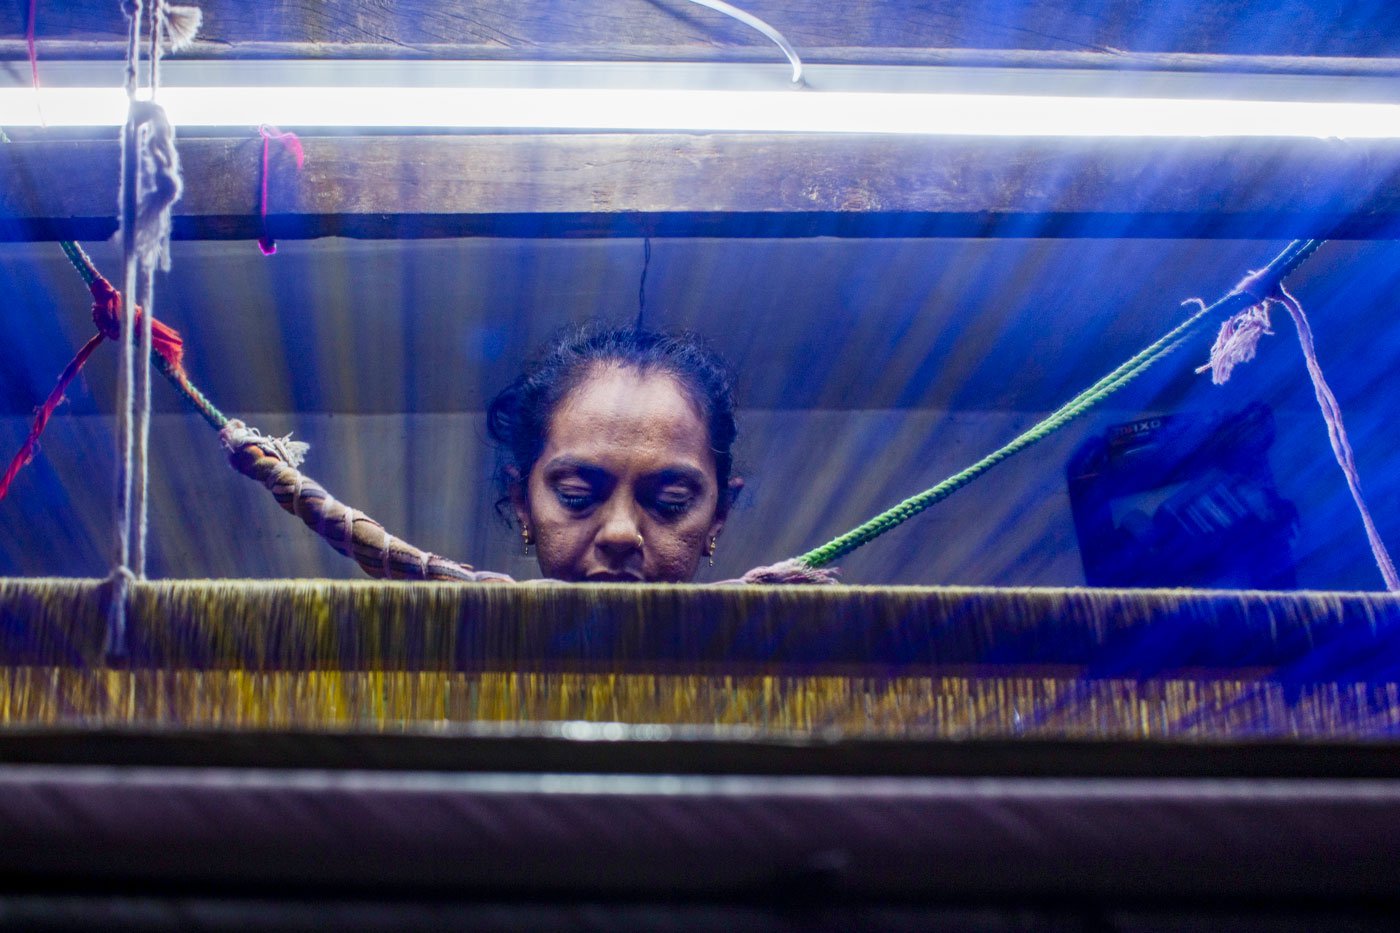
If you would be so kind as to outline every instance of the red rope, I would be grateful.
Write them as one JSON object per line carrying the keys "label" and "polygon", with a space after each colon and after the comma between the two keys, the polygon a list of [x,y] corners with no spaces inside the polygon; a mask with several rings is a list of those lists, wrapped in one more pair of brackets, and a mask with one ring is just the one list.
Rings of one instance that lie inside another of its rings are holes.
{"label": "red rope", "polygon": [[[40,437],[57,408],[62,404],[67,390],[97,346],[105,339],[117,340],[120,334],[121,295],[105,278],[98,276],[89,286],[93,298],[92,317],[98,332],[89,339],[64,369],[46,400],[36,411],[34,420],[25,442],[11,461],[0,483],[0,500],[4,499],[21,468],[28,464],[38,452]],[[177,373],[182,372],[183,342],[178,332],[157,320],[152,320],[153,348]],[[135,319],[139,322],[142,312],[138,306]]]}
{"label": "red rope", "polygon": [[104,335],[100,333],[92,336],[63,371],[56,385],[42,406],[36,410],[34,422],[24,444],[12,460],[0,482],[0,501],[6,496],[13,481],[22,467],[28,464],[37,452],[39,438],[55,410],[63,402],[66,390],[91,354],[104,339]]}
{"label": "red rope", "polygon": [[[89,286],[93,299],[92,315],[94,323],[103,336],[112,340],[118,339],[120,332],[121,295],[105,278],[98,276]],[[158,320],[152,320],[153,350],[177,371],[183,368],[183,340],[179,333]],[[134,325],[139,328],[142,312],[138,305]]]}
{"label": "red rope", "polygon": [[270,141],[274,139],[282,143],[286,150],[293,154],[298,171],[302,169],[304,162],[304,149],[295,133],[281,131],[276,127],[261,124],[259,131],[263,141],[260,190],[260,212],[262,231],[258,243],[263,255],[270,256],[276,252],[276,243],[267,228],[268,200],[269,158]]}

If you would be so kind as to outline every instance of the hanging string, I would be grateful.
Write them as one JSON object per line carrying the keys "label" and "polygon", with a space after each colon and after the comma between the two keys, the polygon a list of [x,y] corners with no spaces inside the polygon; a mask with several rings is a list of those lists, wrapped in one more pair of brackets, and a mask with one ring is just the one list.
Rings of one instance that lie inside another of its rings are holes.
{"label": "hanging string", "polygon": [[31,72],[32,87],[35,92],[35,102],[41,126],[47,127],[42,104],[42,99],[39,94],[40,82],[38,66],[36,34],[37,16],[37,0],[29,0],[25,40]]}
{"label": "hanging string", "polygon": [[156,266],[168,271],[170,264],[171,207],[181,196],[183,188],[174,131],[164,111],[156,102],[160,87],[161,63],[165,49],[179,50],[191,44],[202,19],[201,11],[193,7],[170,7],[165,0],[153,0],[150,9],[150,100],[145,103],[133,101],[129,120],[138,126],[140,169],[138,173],[139,195],[137,205],[135,246],[139,256],[138,265],[143,274],[140,293],[127,292],[146,311],[142,315],[134,308],[132,320],[140,325],[137,357],[142,362],[133,409],[136,417],[134,462],[133,509],[137,518],[132,563],[137,578],[144,579],[147,562],[149,498],[149,441],[152,400],[151,360],[154,354],[155,278]]}
{"label": "hanging string", "polygon": [[[92,318],[97,331],[66,366],[46,400],[38,408],[26,439],[0,479],[0,501],[5,498],[20,470],[32,461],[39,451],[39,439],[56,410],[65,399],[66,391],[102,340],[120,340],[122,301],[120,293],[98,271],[78,242],[60,241],[59,245],[92,294]],[[152,363],[181,390],[193,407],[215,427],[220,428],[228,420],[189,380],[183,369],[183,343],[180,334],[161,322],[153,320]],[[0,128],[0,144],[10,144],[10,138]],[[137,317],[142,315],[139,305],[135,310]]]}
{"label": "hanging string", "polygon": [[[55,411],[62,403],[67,390],[95,349],[105,340],[120,341],[122,296],[97,269],[80,245],[71,241],[61,241],[59,245],[92,294],[92,318],[97,331],[62,372],[45,402],[37,409],[29,434],[0,481],[0,500],[6,496],[21,468],[31,462],[39,450],[39,439]],[[151,362],[176,388],[195,411],[216,429],[221,429],[229,420],[190,380],[183,366],[183,341],[179,333],[159,320],[152,319],[153,339]],[[135,312],[139,321],[144,312],[138,305]],[[0,130],[0,143],[10,141]]]}
{"label": "hanging string", "polygon": [[[168,8],[164,0],[152,0],[148,16],[141,0],[124,0],[122,8],[129,18],[125,89],[128,97],[128,118],[123,128],[119,219],[124,262],[124,301],[120,301],[118,411],[117,543],[107,649],[117,655],[125,652],[125,609],[130,582],[145,575],[148,536],[149,430],[151,411],[150,359],[154,351],[154,269],[169,269],[170,210],[183,188],[172,126],[155,98],[159,88],[160,63],[174,11],[178,11],[178,44],[188,45],[201,18],[198,10],[188,7]],[[150,100],[137,100],[142,27],[150,19]],[[137,305],[143,305],[145,314],[137,315]],[[136,368],[138,358],[142,364],[138,379]],[[139,334],[134,348],[132,334]]]}
{"label": "hanging string", "polygon": [[138,277],[136,235],[139,159],[138,127],[134,113],[138,80],[142,10],[141,0],[124,0],[122,7],[128,19],[128,40],[125,81],[129,112],[121,137],[121,180],[119,195],[120,240],[124,257],[123,292],[127,299],[122,303],[119,317],[117,407],[116,414],[117,462],[115,535],[116,539],[115,565],[110,577],[111,589],[105,650],[110,654],[125,654],[127,604],[130,584],[136,577],[130,566],[134,456],[134,401],[135,387],[134,314]]}
{"label": "hanging string", "polygon": [[[164,229],[157,220],[158,234],[162,245],[147,247],[149,254],[143,254],[137,262],[142,274],[139,293],[128,291],[138,306],[143,306],[146,313],[137,317],[134,307],[132,321],[137,325],[138,349],[134,359],[140,362],[133,410],[135,417],[133,508],[136,517],[136,538],[132,551],[132,567],[138,579],[145,579],[147,537],[148,533],[149,425],[152,406],[151,368],[148,363],[153,347],[154,279],[156,258],[168,269],[168,212],[161,215],[164,219]],[[160,12],[165,0],[151,0],[149,48],[150,72],[151,120],[165,117],[154,102],[159,90],[163,19]],[[153,127],[141,125],[138,129],[138,136],[144,135],[141,157],[143,163],[154,161]],[[138,175],[143,187],[149,187],[156,176],[150,164],[143,164]],[[170,144],[169,160],[175,160],[172,134],[168,132],[163,135]],[[174,196],[178,197],[179,176],[178,167],[171,177],[177,187]],[[134,107],[130,120],[138,120]]]}
{"label": "hanging string", "polygon": [[1361,482],[1346,432],[1339,404],[1326,381],[1317,358],[1312,330],[1301,305],[1280,282],[1277,287],[1277,299],[1288,310],[1296,328],[1316,398],[1325,421],[1334,455],[1345,476],[1354,503],[1362,519],[1375,562],[1389,591],[1400,592],[1400,578],[1366,504],[1361,489]]}
{"label": "hanging string", "polygon": [[634,328],[638,332],[643,330],[646,301],[646,281],[651,259],[651,238],[647,236],[644,240],[644,251],[643,264],[640,276],[638,295],[638,311]]}
{"label": "hanging string", "polygon": [[257,243],[264,256],[270,256],[276,253],[277,248],[268,226],[268,195],[270,164],[269,145],[274,139],[282,143],[285,149],[293,154],[298,172],[302,169],[304,164],[304,148],[295,133],[281,131],[277,128],[265,124],[259,126],[259,133],[262,139],[262,153],[260,183],[260,223],[262,232]]}
{"label": "hanging string", "polygon": [[1207,363],[1197,369],[1197,373],[1211,371],[1213,384],[1220,385],[1228,381],[1235,366],[1254,359],[1260,339],[1272,333],[1269,311],[1274,304],[1283,305],[1293,320],[1317,402],[1327,428],[1334,456],[1343,473],[1355,505],[1361,517],[1373,556],[1388,591],[1400,591],[1400,578],[1376,527],[1362,494],[1360,477],[1346,432],[1339,403],[1327,383],[1318,359],[1311,327],[1302,306],[1280,281],[1258,281],[1251,275],[1239,288],[1254,298],[1256,303],[1226,320],[1221,326]]}

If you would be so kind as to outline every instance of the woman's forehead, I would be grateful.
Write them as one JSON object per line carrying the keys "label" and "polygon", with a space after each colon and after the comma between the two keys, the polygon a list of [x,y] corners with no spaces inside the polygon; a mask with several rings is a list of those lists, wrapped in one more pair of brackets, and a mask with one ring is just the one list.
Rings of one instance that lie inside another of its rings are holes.
{"label": "woman's forehead", "polygon": [[632,367],[606,366],[597,368],[563,399],[552,416],[541,461],[567,456],[602,462],[598,458],[612,460],[626,456],[643,456],[648,459],[682,461],[713,472],[714,460],[703,415],[673,375],[659,371],[642,371]]}

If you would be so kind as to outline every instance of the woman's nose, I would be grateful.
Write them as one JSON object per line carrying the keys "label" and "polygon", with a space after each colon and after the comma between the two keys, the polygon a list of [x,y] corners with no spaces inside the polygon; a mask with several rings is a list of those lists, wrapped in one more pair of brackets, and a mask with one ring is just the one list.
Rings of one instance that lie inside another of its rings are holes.
{"label": "woman's nose", "polygon": [[640,530],[640,524],[636,510],[620,503],[608,509],[595,540],[600,548],[612,554],[624,554],[642,548],[643,540]]}

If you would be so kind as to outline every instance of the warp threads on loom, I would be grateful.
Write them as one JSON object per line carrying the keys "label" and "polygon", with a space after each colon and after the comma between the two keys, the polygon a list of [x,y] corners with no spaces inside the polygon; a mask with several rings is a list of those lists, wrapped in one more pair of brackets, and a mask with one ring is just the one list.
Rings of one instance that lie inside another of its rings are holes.
{"label": "warp threads on loom", "polygon": [[[586,720],[752,727],[771,732],[834,729],[855,736],[1380,736],[1400,729],[1400,685],[1383,669],[1362,680],[1331,668],[1300,680],[1289,670],[1318,647],[1333,657],[1376,657],[1393,647],[1397,633],[1396,598],[1388,595],[963,588],[712,588],[699,586],[471,587],[338,581],[169,581],[132,583],[129,655],[115,664],[101,652],[104,624],[98,583],[70,579],[0,580],[0,724],[29,726],[84,723],[266,728],[440,729],[445,723]],[[1242,671],[1237,660],[1244,649],[1259,667]],[[1110,662],[1111,672],[1092,673],[1096,660]]]}

